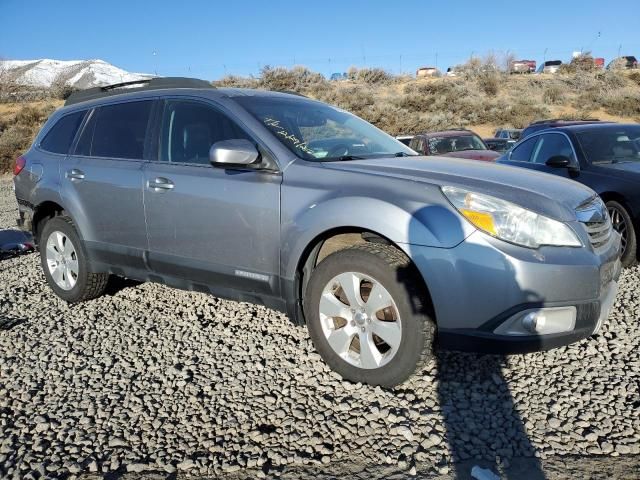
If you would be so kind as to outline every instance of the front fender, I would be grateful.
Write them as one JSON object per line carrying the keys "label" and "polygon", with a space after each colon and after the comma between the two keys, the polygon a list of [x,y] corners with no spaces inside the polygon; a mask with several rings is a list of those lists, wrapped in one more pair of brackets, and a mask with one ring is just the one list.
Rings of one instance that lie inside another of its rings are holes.
{"label": "front fender", "polygon": [[408,244],[440,248],[452,248],[459,244],[475,229],[460,219],[459,215],[441,204],[417,206],[411,211],[383,200],[356,196],[347,196],[323,201],[298,208],[295,216],[287,219],[283,217],[282,251],[284,278],[294,278],[298,264],[307,247],[326,232],[336,229],[351,228],[366,230],[376,233],[399,245]]}

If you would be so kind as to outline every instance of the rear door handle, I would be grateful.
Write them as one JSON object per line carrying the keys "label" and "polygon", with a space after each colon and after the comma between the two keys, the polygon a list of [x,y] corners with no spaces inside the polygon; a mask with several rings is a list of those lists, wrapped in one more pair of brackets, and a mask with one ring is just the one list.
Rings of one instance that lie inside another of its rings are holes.
{"label": "rear door handle", "polygon": [[82,180],[86,177],[83,171],[74,168],[66,172],[66,177],[71,180]]}
{"label": "rear door handle", "polygon": [[175,187],[175,184],[170,180],[166,178],[162,177],[157,177],[153,180],[149,180],[147,183],[148,188],[154,191],[159,192],[171,190]]}

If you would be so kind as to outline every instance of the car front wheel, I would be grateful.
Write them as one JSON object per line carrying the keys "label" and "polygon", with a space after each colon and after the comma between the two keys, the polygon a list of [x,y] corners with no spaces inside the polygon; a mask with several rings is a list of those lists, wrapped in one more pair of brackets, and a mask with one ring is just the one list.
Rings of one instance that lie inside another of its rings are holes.
{"label": "car front wheel", "polygon": [[352,381],[391,387],[402,383],[432,357],[435,326],[429,311],[430,303],[419,274],[404,253],[389,245],[374,243],[366,243],[335,252],[324,259],[313,272],[305,296],[305,314],[310,335],[316,348],[327,364],[344,378]]}

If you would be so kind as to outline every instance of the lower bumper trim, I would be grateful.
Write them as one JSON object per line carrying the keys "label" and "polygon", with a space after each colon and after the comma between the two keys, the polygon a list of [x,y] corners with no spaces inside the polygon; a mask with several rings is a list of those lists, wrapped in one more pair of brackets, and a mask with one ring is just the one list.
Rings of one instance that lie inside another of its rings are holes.
{"label": "lower bumper trim", "polygon": [[497,354],[522,354],[543,351],[567,345],[589,337],[593,331],[593,326],[563,333],[544,335],[510,336],[498,335],[471,330],[439,330],[437,341],[438,347],[444,350]]}

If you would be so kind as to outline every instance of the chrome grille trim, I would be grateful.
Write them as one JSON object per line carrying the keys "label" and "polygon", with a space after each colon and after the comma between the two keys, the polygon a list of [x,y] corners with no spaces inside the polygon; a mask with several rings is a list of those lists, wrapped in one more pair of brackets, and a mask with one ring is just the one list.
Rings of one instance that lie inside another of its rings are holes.
{"label": "chrome grille trim", "polygon": [[603,202],[598,196],[595,196],[576,209],[576,213],[579,221],[584,225],[589,237],[590,243],[593,249],[597,252],[608,244],[612,236],[613,230],[611,219]]}
{"label": "chrome grille trim", "polygon": [[590,239],[590,243],[594,249],[598,249],[606,245],[609,241],[613,232],[612,224],[608,215],[607,216],[604,222],[588,222],[584,223],[585,226]]}

